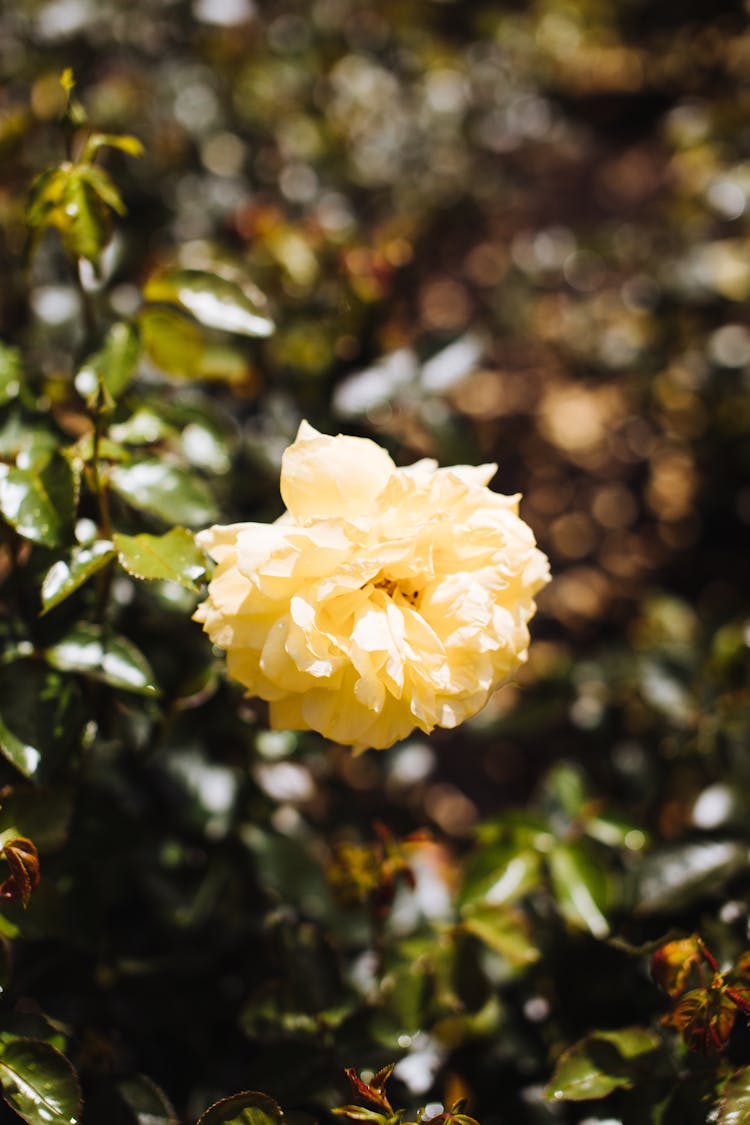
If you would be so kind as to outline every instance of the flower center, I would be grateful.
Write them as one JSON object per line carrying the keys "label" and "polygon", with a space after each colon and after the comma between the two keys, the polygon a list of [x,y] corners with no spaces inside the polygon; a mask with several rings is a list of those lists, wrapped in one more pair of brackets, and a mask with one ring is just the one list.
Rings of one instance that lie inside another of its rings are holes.
{"label": "flower center", "polygon": [[416,585],[413,579],[394,579],[385,574],[381,574],[372,584],[375,589],[382,589],[391,599],[396,600],[397,596],[406,601],[412,606],[416,605],[420,597],[421,591]]}

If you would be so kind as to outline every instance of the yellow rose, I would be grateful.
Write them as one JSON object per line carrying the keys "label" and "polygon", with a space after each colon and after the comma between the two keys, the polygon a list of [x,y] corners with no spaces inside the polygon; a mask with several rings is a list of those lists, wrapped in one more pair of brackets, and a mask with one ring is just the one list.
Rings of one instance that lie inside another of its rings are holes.
{"label": "yellow rose", "polygon": [[493,692],[526,659],[529,639],[527,623],[536,610],[534,595],[549,579],[548,560],[536,547],[533,534],[517,513],[519,498],[500,495],[486,488],[497,466],[440,468],[430,459],[399,469],[384,450],[368,439],[320,434],[304,421],[282,460],[281,494],[288,510],[273,524],[246,523],[213,527],[196,537],[217,563],[207,596],[195,614],[214,643],[227,651],[227,673],[269,704],[273,729],[313,730],[357,750],[388,747],[417,728],[428,733],[436,726],[453,727],[482,709]]}

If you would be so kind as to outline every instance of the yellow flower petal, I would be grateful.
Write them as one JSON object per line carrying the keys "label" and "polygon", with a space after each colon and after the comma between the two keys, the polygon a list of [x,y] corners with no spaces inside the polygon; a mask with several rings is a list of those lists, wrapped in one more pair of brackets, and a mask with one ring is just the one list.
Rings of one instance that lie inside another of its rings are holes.
{"label": "yellow flower petal", "polygon": [[202,531],[197,540],[218,561],[207,598],[194,614],[214,643],[227,650],[227,672],[269,703],[270,723],[276,729],[311,729],[357,750],[388,747],[416,728],[428,734],[435,726],[453,727],[478,712],[526,658],[529,641],[527,623],[536,611],[534,595],[549,579],[549,566],[527,525],[518,517],[518,496],[503,496],[487,489],[496,465],[441,467],[427,459],[397,470],[387,453],[369,440],[344,436],[328,437],[302,422],[295,443],[283,454],[281,488],[288,510],[272,526],[246,523]]}

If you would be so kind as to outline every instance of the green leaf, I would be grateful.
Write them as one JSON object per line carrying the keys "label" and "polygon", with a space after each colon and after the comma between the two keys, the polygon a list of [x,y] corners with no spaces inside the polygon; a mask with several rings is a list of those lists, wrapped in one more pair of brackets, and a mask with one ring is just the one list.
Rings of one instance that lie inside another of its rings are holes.
{"label": "green leaf", "polygon": [[135,1125],[178,1125],[178,1120],[171,1104],[161,1089],[147,1076],[140,1074],[118,1081],[117,1090],[131,1112]]}
{"label": "green leaf", "polygon": [[33,461],[57,449],[60,443],[60,438],[51,422],[50,417],[25,411],[16,407],[11,407],[0,424],[0,457],[6,460],[16,459],[20,455]]}
{"label": "green leaf", "polygon": [[261,296],[254,291],[251,295],[237,283],[202,270],[179,270],[153,278],[144,287],[144,298],[150,302],[175,305],[189,313],[201,324],[206,327],[249,337],[268,337],[274,330],[274,325],[266,311]]}
{"label": "green leaf", "polygon": [[609,934],[609,925],[604,913],[608,899],[607,878],[583,840],[558,844],[548,856],[548,861],[553,890],[560,910],[566,920],[574,927],[588,930],[594,937],[603,938]]}
{"label": "green leaf", "polygon": [[5,1100],[29,1125],[75,1125],[80,1116],[81,1100],[80,1090],[75,1072],[65,1057],[49,1043],[33,1039],[17,1039],[0,1048],[0,1082]]}
{"label": "green leaf", "polygon": [[746,844],[729,840],[714,840],[709,842],[679,844],[667,846],[644,857],[635,870],[633,893],[635,911],[639,914],[666,913],[683,910],[703,897],[720,892],[727,882],[750,865],[750,852]]}
{"label": "green leaf", "polygon": [[462,924],[462,928],[475,936],[490,948],[505,958],[513,965],[520,968],[538,960],[540,953],[533,942],[526,917],[519,911],[505,905],[496,906],[476,905],[466,912]]}
{"label": "green leaf", "polygon": [[134,536],[114,534],[114,542],[118,552],[120,563],[129,574],[140,579],[173,581],[191,590],[197,590],[196,580],[205,575],[205,557],[196,545],[193,536],[186,528],[176,527],[161,536],[142,534]]}
{"label": "green leaf", "polygon": [[597,1031],[562,1052],[545,1095],[550,1099],[574,1101],[603,1098],[617,1088],[630,1089],[635,1084],[638,1070],[637,1061],[642,1055],[654,1052],[661,1044],[659,1037],[646,1028],[633,1027],[615,1031]]}
{"label": "green leaf", "polygon": [[130,384],[135,374],[140,356],[140,339],[138,331],[133,325],[123,322],[118,322],[111,327],[101,350],[87,360],[81,373],[91,372],[94,378],[102,384],[113,400],[117,400]]}
{"label": "green leaf", "polygon": [[33,182],[27,212],[27,223],[37,237],[48,227],[55,227],[60,233],[66,248],[72,257],[81,257],[95,261],[109,237],[107,206],[122,210],[122,203],[114,185],[104,171],[91,165],[81,165],[64,162],[59,167],[47,170]]}
{"label": "green leaf", "polygon": [[459,900],[464,904],[480,901],[495,906],[516,901],[538,886],[541,876],[541,860],[537,851],[529,848],[518,850],[516,846],[510,844],[479,847],[464,866],[464,886]]}
{"label": "green leaf", "polygon": [[122,465],[113,466],[110,475],[110,482],[113,489],[135,509],[146,512],[169,524],[180,523],[190,527],[201,527],[214,522],[218,515],[214,500],[206,484],[192,472],[176,464],[161,460],[149,459]]}
{"label": "green leaf", "polygon": [[144,153],[144,147],[139,139],[131,135],[120,135],[93,133],[87,140],[81,157],[82,161],[91,161],[100,148],[105,146],[115,148],[135,157],[141,157]]}
{"label": "green leaf", "polygon": [[67,839],[73,811],[73,802],[71,790],[64,786],[44,788],[25,786],[3,790],[0,794],[0,834],[12,830],[14,834],[31,839],[40,853],[55,851],[62,847]]}
{"label": "green leaf", "polygon": [[284,1116],[282,1110],[274,1100],[264,1094],[251,1091],[246,1091],[224,1099],[211,1106],[199,1119],[198,1125],[284,1125]]}
{"label": "green leaf", "polygon": [[46,225],[50,225],[50,217],[62,203],[68,179],[73,166],[69,162],[65,162],[58,167],[47,169],[35,178],[31,186],[26,216],[28,225],[32,230],[41,231]]}
{"label": "green leaf", "polygon": [[543,788],[544,796],[556,805],[571,819],[575,819],[588,799],[588,794],[584,777],[582,771],[576,766],[569,762],[561,762],[550,770],[545,779]]}
{"label": "green leaf", "polygon": [[342,1107],[334,1108],[331,1112],[336,1115],[343,1116],[355,1121],[376,1122],[380,1122],[384,1125],[386,1125],[388,1118],[385,1114],[363,1107],[354,1104],[350,1104]]}
{"label": "green leaf", "polygon": [[20,353],[17,349],[0,344],[0,405],[5,403],[17,397],[20,391],[22,382],[22,373]]}
{"label": "green leaf", "polygon": [[57,546],[71,526],[74,513],[75,493],[74,477],[68,461],[60,453],[41,456],[28,467],[23,468],[0,465],[0,513],[21,536],[39,544],[50,547]]}
{"label": "green leaf", "polygon": [[83,723],[78,692],[74,684],[63,679],[36,661],[19,660],[0,668],[0,751],[25,777],[34,778],[50,772],[60,759],[76,746],[80,737]]}
{"label": "green leaf", "polygon": [[157,443],[176,436],[178,431],[166,422],[156,413],[148,407],[141,407],[133,414],[122,422],[114,424],[110,427],[110,435],[113,440],[124,445],[144,445]]}
{"label": "green leaf", "polygon": [[104,205],[120,215],[124,215],[126,211],[119,190],[107,172],[99,166],[84,163],[77,166],[77,173],[79,178]]}
{"label": "green leaf", "polygon": [[147,660],[131,641],[121,635],[113,635],[97,626],[81,625],[72,630],[59,642],[45,650],[44,656],[51,666],[62,671],[81,674],[123,690],[146,695],[154,695],[158,692],[153,682],[153,674]]}
{"label": "green leaf", "polygon": [[75,548],[72,552],[68,560],[60,560],[53,565],[44,577],[41,588],[42,614],[46,613],[65,599],[107,564],[116,554],[114,546],[109,540],[97,540],[91,543]]}
{"label": "green leaf", "polygon": [[719,1106],[718,1125],[750,1125],[750,1067],[744,1067],[731,1076],[724,1087]]}
{"label": "green leaf", "polygon": [[66,247],[71,256],[84,258],[96,262],[102,249],[109,239],[110,231],[106,213],[99,197],[80,173],[69,176],[61,206],[50,214],[50,223],[59,229]]}
{"label": "green leaf", "polygon": [[144,351],[153,364],[167,374],[185,378],[201,378],[201,362],[205,346],[203,334],[198,326],[179,312],[164,308],[145,308],[139,314],[138,319]]}

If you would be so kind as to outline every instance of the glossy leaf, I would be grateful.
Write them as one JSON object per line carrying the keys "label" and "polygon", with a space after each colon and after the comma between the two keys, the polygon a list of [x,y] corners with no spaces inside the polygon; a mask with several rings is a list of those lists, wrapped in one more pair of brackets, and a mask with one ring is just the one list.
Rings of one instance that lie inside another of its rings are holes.
{"label": "glossy leaf", "polygon": [[180,270],[152,278],[144,288],[144,298],[150,302],[174,304],[192,315],[198,322],[206,327],[249,337],[268,337],[275,329],[257,293],[251,296],[236,283],[203,270]]}
{"label": "glossy leaf", "polygon": [[207,485],[194,473],[176,464],[161,460],[150,459],[112,467],[110,481],[113,489],[134,508],[148,513],[169,524],[180,523],[190,527],[202,527],[214,521],[218,515],[214,500]]}
{"label": "glossy leaf", "polygon": [[44,577],[41,588],[42,612],[45,613],[59,604],[100,570],[116,555],[114,546],[110,540],[97,540],[76,548],[72,551],[68,560],[60,560],[53,565]]}
{"label": "glossy leaf", "polygon": [[[99,190],[93,186],[86,171],[94,166],[80,166],[67,162],[42,174],[33,185],[27,216],[28,223],[38,236],[48,227],[54,227],[60,232],[65,246],[71,256],[95,261],[109,237],[109,226],[107,212]],[[107,175],[99,168],[102,177]]]}
{"label": "glossy leaf", "polygon": [[717,1120],[720,1125],[750,1125],[750,1067],[744,1067],[733,1074],[726,1083],[722,1092]]}
{"label": "glossy leaf", "polygon": [[113,635],[99,627],[91,625],[82,625],[73,629],[64,637],[45,651],[44,655],[50,665],[62,671],[81,674],[123,690],[152,696],[157,693],[151,669],[146,659],[133,643],[123,636]]}
{"label": "glossy leaf", "polygon": [[112,424],[109,431],[110,437],[116,442],[125,445],[146,445],[160,442],[177,435],[177,430],[166,422],[153,410],[145,406],[139,408],[131,415],[120,423]]}
{"label": "glossy leaf", "polygon": [[118,322],[111,327],[101,350],[87,361],[84,370],[90,370],[96,379],[101,381],[105,389],[112,399],[117,400],[130,384],[135,374],[140,354],[140,339],[138,331],[133,325],[123,322]]}
{"label": "glossy leaf", "polygon": [[44,219],[44,225],[55,227],[60,231],[65,248],[72,258],[84,258],[95,262],[109,239],[109,224],[106,210],[97,191],[92,188],[79,169],[72,169],[66,176],[60,204],[48,209]]}
{"label": "glossy leaf", "polygon": [[202,577],[205,572],[205,558],[196,544],[193,536],[186,528],[176,527],[161,536],[142,534],[134,536],[115,534],[114,539],[120,563],[129,574],[140,579],[173,581],[191,590],[197,590],[196,580]]}
{"label": "glossy leaf", "polygon": [[284,1125],[284,1115],[278,1104],[266,1095],[252,1091],[246,1091],[224,1099],[211,1106],[199,1119],[198,1125]]}
{"label": "glossy leaf", "polygon": [[481,900],[489,905],[499,905],[517,901],[536,887],[540,883],[542,868],[539,853],[530,848],[518,849],[513,845],[488,845],[478,849],[464,865],[464,886],[460,897],[463,904],[467,904]]}
{"label": "glossy leaf", "polygon": [[660,1039],[656,1034],[645,1028],[633,1027],[615,1031],[597,1031],[567,1049],[560,1057],[545,1095],[552,1100],[576,1101],[603,1098],[618,1088],[628,1089],[634,1086],[638,1073],[638,1061],[641,1056],[651,1053],[660,1046]]}
{"label": "glossy leaf", "polygon": [[477,937],[486,945],[505,958],[516,967],[522,967],[537,961],[541,953],[533,942],[525,916],[519,911],[507,906],[494,906],[479,905],[466,912],[461,928]]}
{"label": "glossy leaf", "polygon": [[74,513],[75,491],[74,477],[69,464],[62,455],[54,453],[39,458],[27,468],[0,466],[0,512],[21,536],[39,544],[50,547],[57,546],[70,527]]}
{"label": "glossy leaf", "polygon": [[88,138],[80,160],[89,162],[102,147],[109,147],[118,149],[134,157],[141,157],[144,153],[144,148],[139,139],[131,135],[119,134],[109,134],[93,133]]}
{"label": "glossy leaf", "polygon": [[201,378],[201,364],[205,343],[201,329],[180,312],[160,307],[147,307],[140,312],[138,320],[144,351],[154,365],[168,374],[185,378]]}
{"label": "glossy leaf", "polygon": [[81,1101],[80,1090],[75,1072],[65,1057],[49,1043],[33,1039],[16,1039],[0,1047],[0,1083],[5,1101],[30,1125],[76,1125],[80,1115]]}
{"label": "glossy leaf", "polygon": [[134,1125],[178,1125],[178,1120],[173,1107],[162,1090],[146,1076],[140,1074],[118,1081],[117,1086],[118,1092],[132,1114]]}
{"label": "glossy leaf", "polygon": [[65,754],[78,743],[82,726],[77,689],[73,683],[66,682],[58,675],[36,661],[20,660],[0,668],[0,751],[25,777],[34,778],[49,772]]}
{"label": "glossy leaf", "polygon": [[16,407],[10,409],[0,423],[0,457],[9,460],[16,459],[20,455],[28,459],[27,463],[42,460],[56,449],[59,443],[59,438],[49,418],[37,413],[32,413]]}
{"label": "glossy leaf", "polygon": [[680,844],[667,846],[644,857],[634,876],[634,909],[641,914],[672,912],[693,904],[699,897],[717,893],[732,878],[750,865],[750,852],[745,844],[733,840],[716,840],[705,842]]}
{"label": "glossy leaf", "polygon": [[604,913],[607,902],[607,880],[596,861],[587,849],[582,840],[571,843],[559,844],[548,856],[550,875],[556,900],[563,916],[574,927],[588,930],[594,937],[603,938],[609,933],[609,925]]}
{"label": "glossy leaf", "polygon": [[22,383],[22,370],[20,353],[17,349],[0,344],[0,405],[5,403],[17,397],[20,391]]}
{"label": "glossy leaf", "polygon": [[92,192],[94,197],[104,205],[119,215],[124,215],[126,211],[119,190],[110,176],[102,167],[87,163],[83,163],[77,166],[78,177],[83,185]]}

